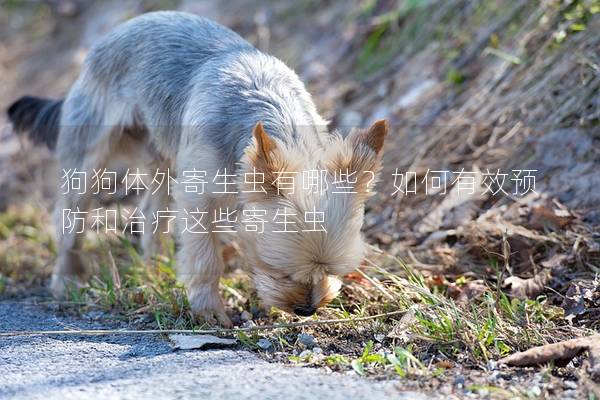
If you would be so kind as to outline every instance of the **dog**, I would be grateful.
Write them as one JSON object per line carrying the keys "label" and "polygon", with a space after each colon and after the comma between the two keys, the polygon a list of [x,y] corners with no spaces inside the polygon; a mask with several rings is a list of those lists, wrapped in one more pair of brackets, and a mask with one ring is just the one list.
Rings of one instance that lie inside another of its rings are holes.
{"label": "dog", "polygon": [[[365,202],[373,193],[373,187],[380,170],[384,140],[389,126],[382,119],[366,129],[354,129],[345,137],[329,130],[299,77],[281,61],[258,50],[233,31],[208,19],[181,12],[164,11],[144,14],[121,24],[92,47],[75,82],[63,101],[23,96],[7,110],[16,133],[25,132],[35,141],[45,143],[56,152],[61,170],[91,171],[102,167],[117,156],[133,160],[150,156],[152,167],[169,167],[176,177],[193,168],[204,171],[209,176],[236,171],[235,190],[220,194],[215,181],[208,180],[205,194],[191,193],[176,188],[170,196],[162,190],[156,193],[145,192],[141,203],[146,215],[167,207],[172,196],[178,210],[206,210],[209,216],[221,207],[230,207],[245,214],[260,208],[274,214],[283,209],[297,228],[307,228],[302,216],[313,210],[319,210],[323,229],[296,229],[292,232],[277,232],[275,220],[267,219],[262,230],[240,229],[238,240],[260,298],[268,305],[302,316],[308,316],[335,298],[340,288],[339,276],[352,272],[364,257],[365,245],[361,233]],[[185,284],[192,312],[206,321],[228,327],[232,325],[220,296],[218,284],[224,269],[217,231],[202,235],[180,232],[177,256],[177,278]],[[80,248],[81,234],[59,230],[57,234],[57,257],[50,288],[57,297],[63,295],[68,284],[80,280],[85,274]],[[351,191],[335,195],[331,186],[325,190],[303,191],[297,182],[285,192],[275,183],[282,173],[315,170],[353,175]],[[61,210],[89,210],[93,197],[90,193],[59,192],[55,221],[58,228],[61,224]],[[145,234],[141,244],[145,255],[154,252],[156,240]],[[264,178],[260,190],[252,190],[248,174],[259,174]]]}

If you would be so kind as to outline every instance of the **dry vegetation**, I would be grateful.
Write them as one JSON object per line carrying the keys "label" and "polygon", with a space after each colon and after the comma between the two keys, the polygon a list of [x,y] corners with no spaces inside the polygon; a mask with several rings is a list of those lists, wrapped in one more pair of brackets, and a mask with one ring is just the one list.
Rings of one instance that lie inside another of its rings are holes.
{"label": "dry vegetation", "polygon": [[[339,128],[364,124],[377,117],[388,117],[395,131],[387,145],[384,175],[379,194],[369,205],[365,233],[373,248],[360,270],[346,278],[342,295],[317,315],[314,319],[353,319],[399,311],[403,312],[371,320],[237,333],[242,344],[272,360],[318,366],[370,376],[402,378],[402,386],[447,394],[498,397],[599,397],[597,352],[578,346],[570,358],[549,357],[536,368],[515,369],[497,364],[501,358],[533,347],[600,333],[600,153],[600,66],[600,3],[596,1],[382,1],[368,0],[354,4],[304,1],[271,4],[257,19],[230,13],[223,21],[295,66],[306,80],[324,112]],[[54,253],[45,203],[29,206],[9,194],[0,217],[0,293],[4,296],[36,296],[36,301],[66,312],[106,321],[124,321],[135,329],[202,329],[191,318],[184,290],[175,280],[173,250],[146,266],[137,252],[136,237],[88,234],[85,249],[94,274],[88,287],[73,290],[69,302],[53,302],[41,289],[49,276]],[[426,196],[421,183],[428,169],[456,171],[538,169],[536,192],[525,196],[455,196],[450,184],[448,196]],[[226,245],[224,252],[230,269],[221,287],[235,323],[245,327],[294,322],[297,318],[261,307],[248,278],[241,272],[234,246]],[[8,165],[16,171],[2,186],[6,192],[22,194],[22,187],[42,178],[34,172],[49,155],[14,154]],[[394,169],[414,171],[419,194],[403,197],[391,196]],[[84,6],[75,15],[54,15],[55,20],[83,24],[99,12],[98,7]],[[194,10],[190,2],[167,4],[154,0],[118,17],[122,18],[144,10],[178,6]],[[44,20],[40,28],[71,45],[58,23]],[[7,66],[28,62],[27,54]],[[10,2],[13,12],[21,12],[19,2]],[[6,42],[5,50],[22,42]],[[242,6],[231,3],[223,12]],[[36,47],[46,42],[38,37]]]}

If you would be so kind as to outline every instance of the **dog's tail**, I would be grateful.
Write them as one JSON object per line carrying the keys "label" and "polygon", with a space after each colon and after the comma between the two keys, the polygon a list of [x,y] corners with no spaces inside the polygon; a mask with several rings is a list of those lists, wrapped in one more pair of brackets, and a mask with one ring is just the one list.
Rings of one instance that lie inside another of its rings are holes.
{"label": "dog's tail", "polygon": [[8,116],[17,134],[25,134],[37,144],[45,144],[51,151],[55,148],[59,132],[59,126],[60,116],[63,100],[55,100],[28,96],[24,96],[12,104],[7,110]]}

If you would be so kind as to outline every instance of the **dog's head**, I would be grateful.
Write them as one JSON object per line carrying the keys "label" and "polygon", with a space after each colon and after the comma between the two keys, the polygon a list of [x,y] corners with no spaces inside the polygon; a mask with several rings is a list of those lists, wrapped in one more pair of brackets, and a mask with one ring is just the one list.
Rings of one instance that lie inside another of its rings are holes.
{"label": "dog's head", "polygon": [[[373,194],[373,187],[381,167],[382,146],[388,130],[386,121],[378,121],[366,130],[354,130],[345,138],[334,134],[324,148],[309,154],[275,139],[268,134],[260,123],[254,129],[254,138],[243,159],[239,185],[243,205],[240,234],[241,244],[259,295],[266,304],[303,316],[312,315],[318,307],[326,304],[336,297],[341,285],[337,277],[352,272],[360,263],[364,255],[365,246],[360,231],[363,221],[365,200]],[[320,179],[321,187],[307,185],[311,177]]]}

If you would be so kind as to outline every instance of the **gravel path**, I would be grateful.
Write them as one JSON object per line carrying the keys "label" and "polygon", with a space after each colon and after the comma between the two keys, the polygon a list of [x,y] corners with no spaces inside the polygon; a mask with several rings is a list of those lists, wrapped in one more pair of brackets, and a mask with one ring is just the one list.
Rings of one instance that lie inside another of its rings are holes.
{"label": "gravel path", "polygon": [[[114,399],[159,398],[164,399],[197,398],[235,399],[252,398],[270,399],[283,398],[287,400],[325,398],[329,400],[354,398],[373,399],[385,398],[408,399],[426,399],[422,395],[412,392],[401,392],[392,381],[379,382],[366,380],[353,375],[329,374],[322,370],[269,363],[262,360],[253,353],[241,350],[172,351],[169,343],[159,336],[97,336],[58,336],[0,338],[0,399],[66,399],[77,398]],[[102,325],[66,317],[59,317],[39,306],[13,302],[0,302],[0,331],[64,329],[68,326],[98,330]]]}

